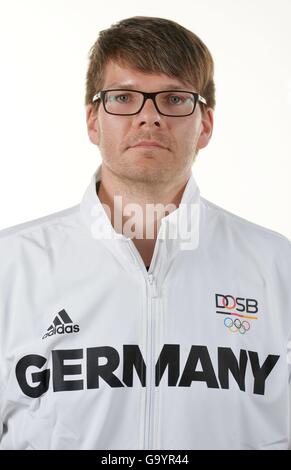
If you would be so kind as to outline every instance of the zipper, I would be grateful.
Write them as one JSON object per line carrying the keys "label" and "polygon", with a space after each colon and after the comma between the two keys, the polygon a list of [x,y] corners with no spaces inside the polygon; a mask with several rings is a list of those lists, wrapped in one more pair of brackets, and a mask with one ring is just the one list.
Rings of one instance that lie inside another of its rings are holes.
{"label": "zipper", "polygon": [[155,279],[153,274],[149,273],[148,277],[149,293],[149,297],[148,302],[149,306],[148,311],[147,338],[148,362],[148,380],[146,390],[146,400],[145,415],[146,419],[145,421],[144,444],[145,449],[152,449],[153,447],[154,435],[153,437],[154,429],[154,410],[155,376],[155,371],[154,367],[155,361],[155,324],[157,316],[155,306],[155,300],[157,297],[157,289]]}
{"label": "zipper", "polygon": [[152,273],[148,273],[148,281],[150,286],[150,290],[153,298],[158,297],[158,293],[157,288],[155,281],[155,279]]}
{"label": "zipper", "polygon": [[[135,261],[142,270],[146,284],[147,290],[147,329],[146,334],[147,338],[146,343],[146,360],[147,368],[145,394],[145,409],[144,440],[144,449],[153,449],[154,433],[154,404],[155,382],[155,370],[153,369],[155,357],[155,325],[157,317],[156,299],[159,297],[157,286],[156,279],[152,272],[148,272],[141,257],[132,240],[128,239],[128,246]],[[157,262],[160,240],[157,238],[157,245],[155,248],[151,264],[153,271]]]}

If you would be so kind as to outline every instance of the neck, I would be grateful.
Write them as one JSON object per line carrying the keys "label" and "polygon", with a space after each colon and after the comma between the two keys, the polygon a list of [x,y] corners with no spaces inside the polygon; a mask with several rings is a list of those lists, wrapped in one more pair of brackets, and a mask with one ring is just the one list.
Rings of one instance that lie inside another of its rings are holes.
{"label": "neck", "polygon": [[156,241],[157,236],[162,218],[175,210],[179,207],[184,190],[190,175],[188,174],[178,180],[172,181],[168,183],[155,182],[153,183],[128,180],[115,174],[111,171],[103,164],[101,170],[101,179],[98,194],[101,203],[110,209],[110,215],[111,223],[116,232],[121,233],[128,236],[134,240],[139,239]]}

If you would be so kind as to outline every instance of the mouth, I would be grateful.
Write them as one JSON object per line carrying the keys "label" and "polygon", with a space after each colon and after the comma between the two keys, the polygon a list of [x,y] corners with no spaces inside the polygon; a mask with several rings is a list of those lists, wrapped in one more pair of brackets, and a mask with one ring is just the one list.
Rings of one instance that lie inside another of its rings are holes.
{"label": "mouth", "polygon": [[168,150],[167,148],[161,145],[157,142],[149,142],[143,141],[129,148],[137,148],[154,149],[161,149]]}
{"label": "mouth", "polygon": [[138,145],[130,148],[142,148],[151,150],[154,149],[162,149],[166,150],[165,148],[158,145],[150,145],[140,144],[142,145]]}

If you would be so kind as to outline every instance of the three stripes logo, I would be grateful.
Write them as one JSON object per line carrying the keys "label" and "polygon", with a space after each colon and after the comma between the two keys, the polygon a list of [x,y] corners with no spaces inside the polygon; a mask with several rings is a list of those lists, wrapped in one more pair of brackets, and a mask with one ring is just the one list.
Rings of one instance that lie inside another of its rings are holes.
{"label": "three stripes logo", "polygon": [[216,313],[221,314],[225,316],[224,321],[224,325],[228,330],[229,332],[236,333],[244,334],[250,330],[252,321],[258,319],[257,312],[258,314],[258,302],[256,299],[237,297],[230,295],[215,294],[216,300]]}
{"label": "three stripes logo", "polygon": [[66,310],[62,309],[55,317],[51,325],[50,325],[42,339],[58,334],[63,334],[78,333],[80,329],[79,325],[77,324],[73,324],[72,320],[66,311]]}

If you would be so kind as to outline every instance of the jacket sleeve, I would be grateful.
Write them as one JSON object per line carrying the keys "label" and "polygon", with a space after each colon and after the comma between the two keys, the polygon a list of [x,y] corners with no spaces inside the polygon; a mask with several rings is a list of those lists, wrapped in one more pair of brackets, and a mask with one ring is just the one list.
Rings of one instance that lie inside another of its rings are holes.
{"label": "jacket sleeve", "polygon": [[[291,336],[290,336],[287,348],[287,358],[289,369],[289,442],[288,449],[291,450]],[[290,314],[291,316],[291,311]]]}
{"label": "jacket sleeve", "polygon": [[[1,447],[1,442],[3,431],[3,417],[4,395],[5,381],[4,377],[5,375],[4,371],[3,352],[3,346],[4,340],[3,335],[5,331],[3,314],[2,301],[3,300],[0,295],[0,449]],[[1,287],[2,280],[1,275],[1,271],[0,273],[0,285]],[[1,270],[1,265],[0,268]]]}
{"label": "jacket sleeve", "polygon": [[[3,335],[5,331],[4,325],[2,300],[3,300],[0,295],[0,450],[1,448],[1,442],[2,438],[4,421],[3,418],[4,396],[5,384],[5,374],[4,370],[3,351],[3,346],[4,340]],[[1,284],[1,275],[0,277],[0,286]]]}
{"label": "jacket sleeve", "polygon": [[3,398],[2,394],[3,384],[3,378],[0,370],[0,442],[1,444],[1,440],[3,431],[3,423],[2,414]]}
{"label": "jacket sleeve", "polygon": [[3,236],[6,230],[1,230],[0,233],[0,450],[4,430],[5,428],[4,417],[5,395],[6,392],[7,378],[5,356],[5,348],[7,339],[9,335],[7,320],[8,307],[7,307],[11,289],[11,273],[10,268],[15,246],[7,237]]}
{"label": "jacket sleeve", "polygon": [[[291,328],[289,331],[289,336],[287,346],[287,358],[289,377],[289,407],[288,411],[289,417],[288,415],[289,421],[288,419],[289,429],[289,438],[288,449],[291,450]],[[289,255],[287,263],[288,265],[288,269],[289,275],[287,275],[288,281],[287,281],[290,286],[291,284],[291,242],[288,238]],[[290,290],[289,293],[289,297],[288,308],[289,320],[290,318],[289,325],[291,322],[291,305]]]}

